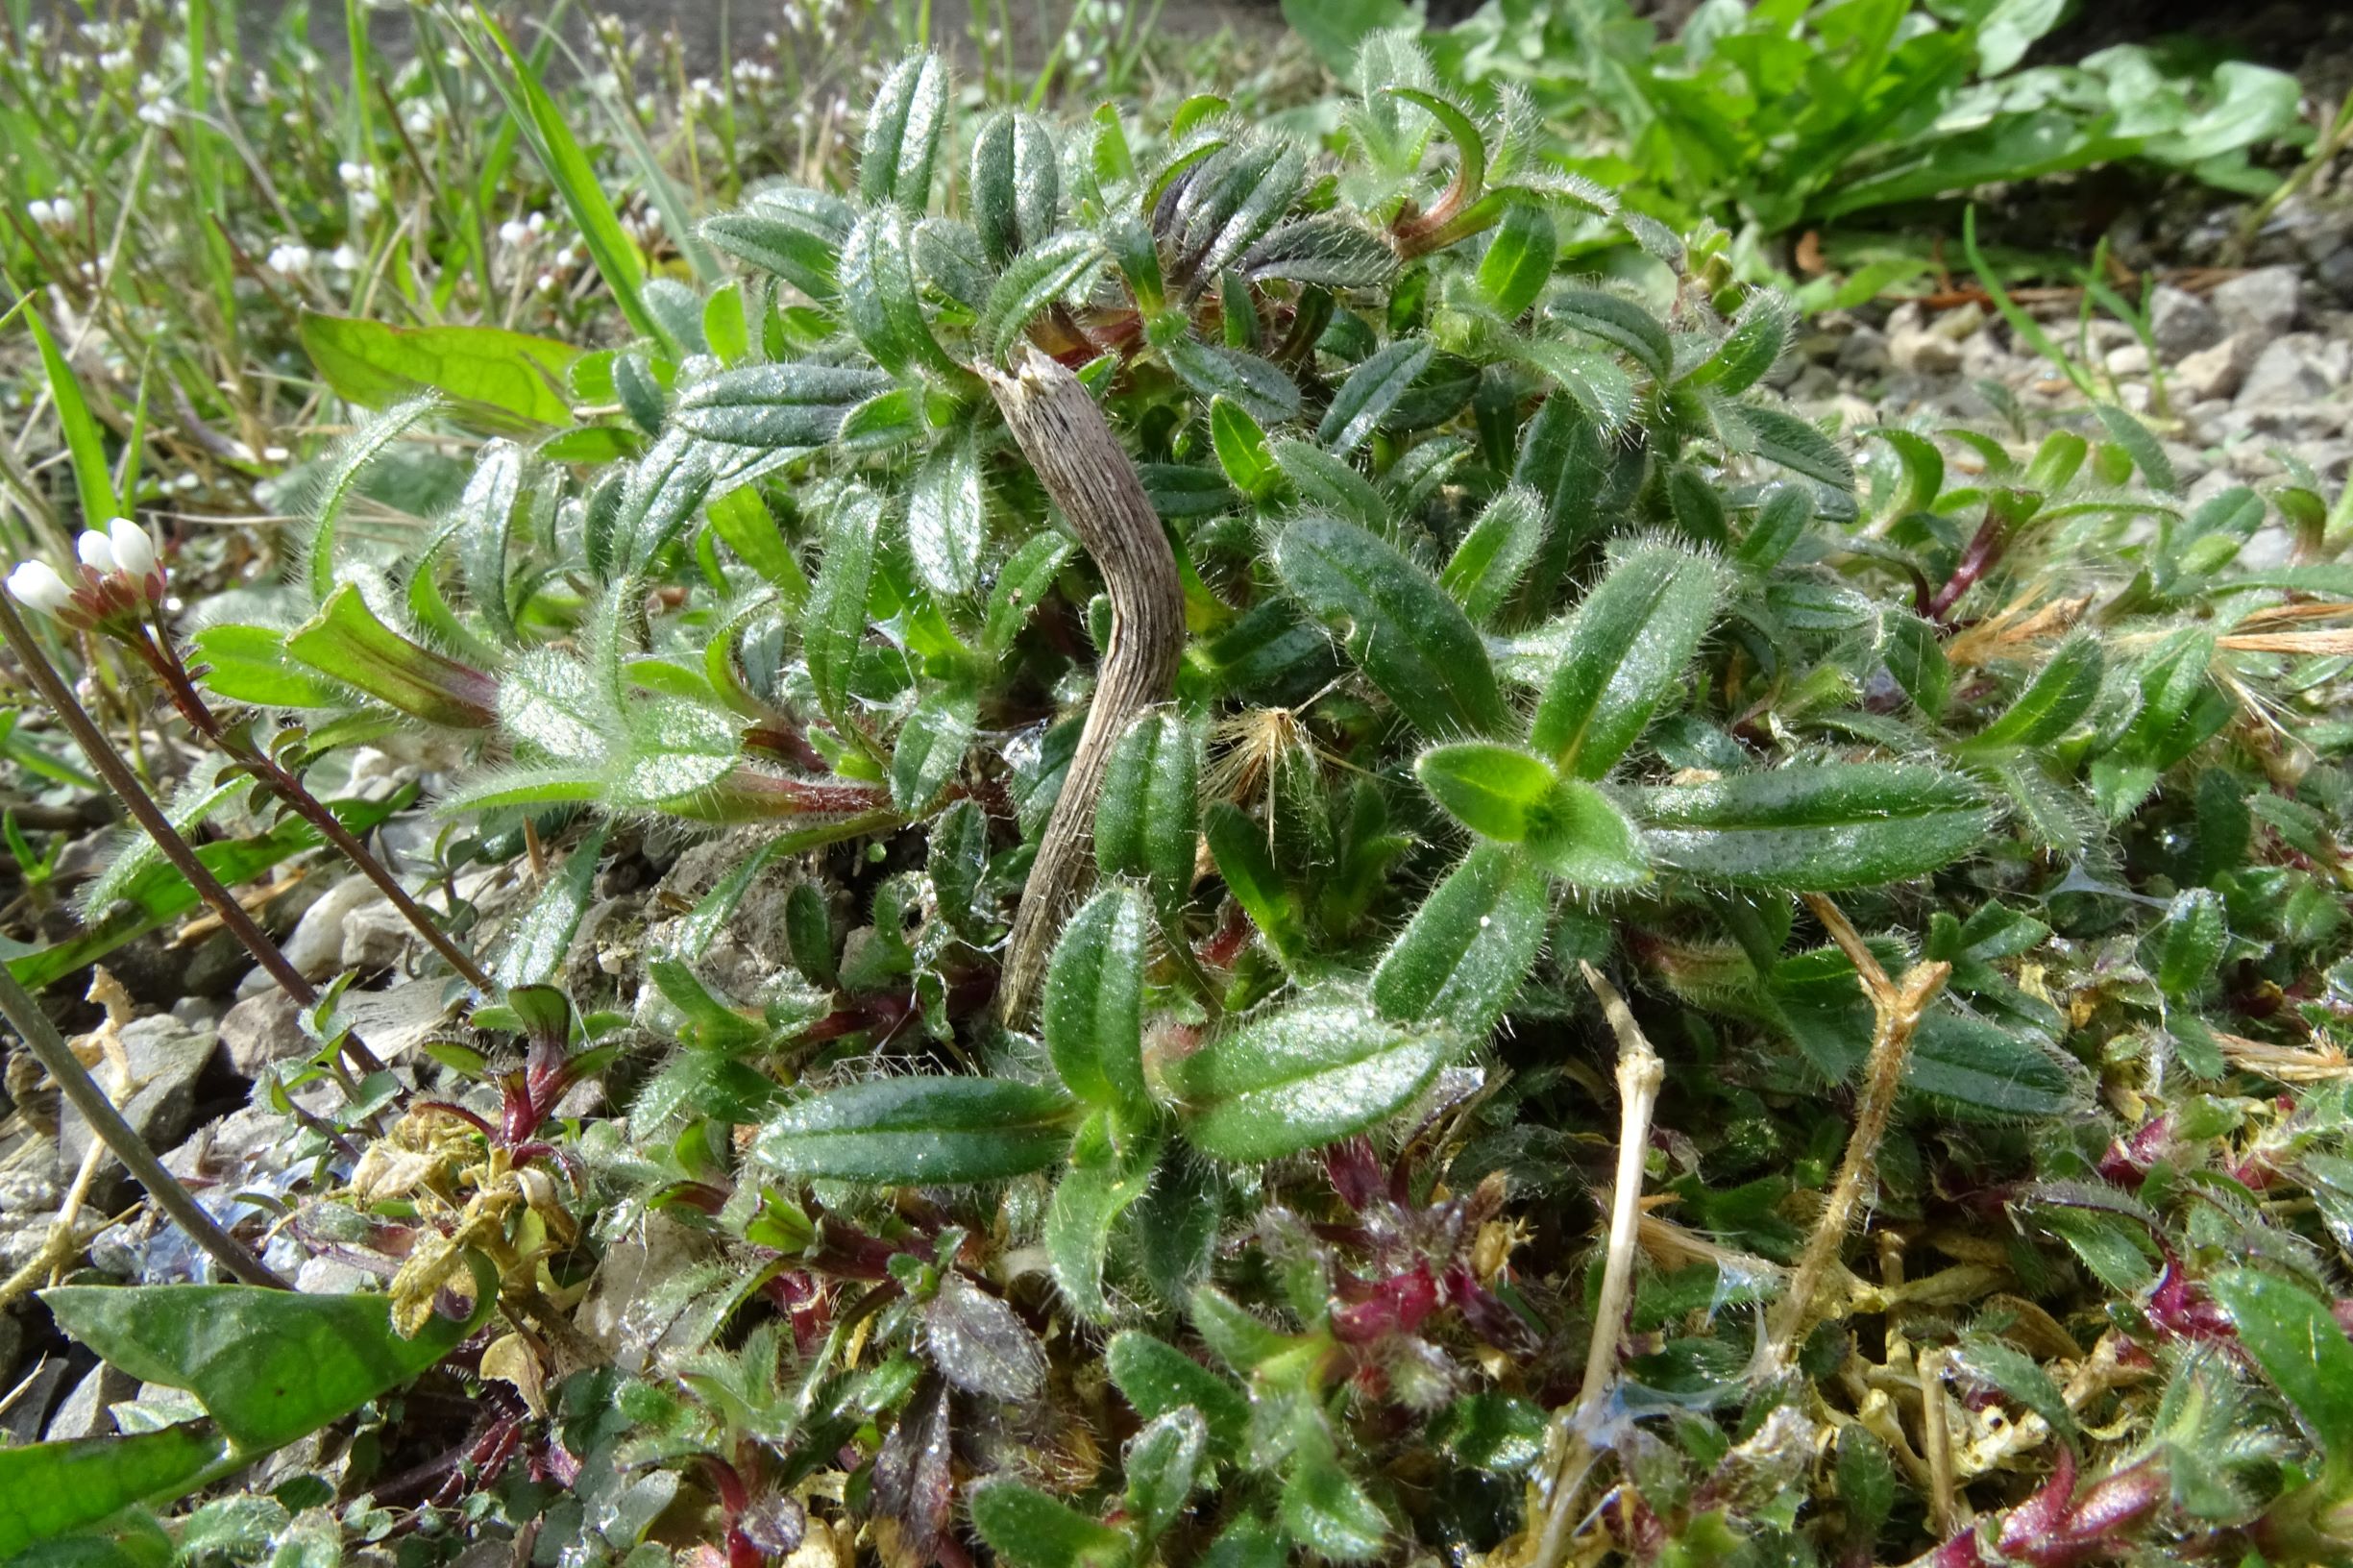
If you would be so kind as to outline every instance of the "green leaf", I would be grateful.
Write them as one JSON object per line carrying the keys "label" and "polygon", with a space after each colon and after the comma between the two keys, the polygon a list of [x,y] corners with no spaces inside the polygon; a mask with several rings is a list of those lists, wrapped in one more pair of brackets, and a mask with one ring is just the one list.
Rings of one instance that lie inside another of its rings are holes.
{"label": "green leaf", "polygon": [[978,693],[969,683],[961,681],[930,691],[915,706],[896,737],[889,772],[893,802],[902,812],[917,813],[928,807],[961,768],[978,726]]}
{"label": "green leaf", "polygon": [[1855,484],[1851,463],[1835,442],[1813,424],[1779,408],[1751,404],[1726,404],[1729,412],[1748,427],[1757,455],[1833,489],[1851,492]]}
{"label": "green leaf", "polygon": [[2223,898],[2211,888],[2194,888],[2175,894],[2164,920],[2142,941],[2142,962],[2168,999],[2181,1001],[2218,983],[2219,964],[2230,940]]}
{"label": "green leaf", "polygon": [[1267,830],[1228,801],[1213,801],[1204,815],[1204,835],[1217,868],[1230,892],[1286,968],[1294,968],[1308,957],[1308,943],[1298,900],[1287,887],[1272,859]]}
{"label": "green leaf", "polygon": [[112,1435],[0,1448],[0,1555],[13,1561],[30,1548],[103,1524],[136,1503],[161,1507],[196,1489],[232,1459],[229,1442],[211,1422],[190,1422],[130,1435]]}
{"label": "green leaf", "polygon": [[123,509],[106,460],[103,433],[69,362],[59,349],[39,310],[27,306],[23,313],[40,357],[50,395],[67,449],[84,527],[103,531]]}
{"label": "green leaf", "polygon": [[849,204],[829,193],[798,188],[780,188],[756,193],[743,210],[712,217],[701,226],[703,237],[718,249],[784,279],[812,300],[824,304],[838,298],[837,265],[840,252],[855,220]]}
{"label": "green leaf", "polygon": [[380,409],[425,389],[531,424],[553,427],[569,424],[573,416],[565,392],[569,371],[581,351],[569,344],[488,326],[460,325],[403,327],[371,320],[305,311],[300,320],[301,343],[321,376],[337,394],[352,403]]}
{"label": "green leaf", "polygon": [[1963,744],[1969,750],[2045,747],[2065,735],[2089,712],[2100,691],[2103,657],[2098,642],[2088,636],[2077,636],[2063,644],[2001,717]]}
{"label": "green leaf", "polygon": [[1334,75],[1347,81],[1354,76],[1359,49],[1370,35],[1415,24],[1417,18],[1401,0],[1282,0],[1283,16]]}
{"label": "green leaf", "polygon": [[1355,368],[1339,385],[1317,429],[1317,440],[1329,451],[1344,455],[1360,445],[1410,389],[1430,364],[1434,352],[1431,343],[1416,339],[1399,339],[1383,347]]}
{"label": "green leaf", "polygon": [[1385,539],[1393,532],[1389,511],[1379,491],[1348,461],[1305,441],[1290,437],[1272,440],[1270,451],[1278,469],[1296,490],[1303,509],[1329,511]]}
{"label": "green leaf", "polygon": [[411,717],[453,728],[488,728],[499,702],[496,683],[478,671],[430,650],[385,626],[366,602],[355,583],[338,586],[313,618],[285,637],[286,654]]}
{"label": "green leaf", "polygon": [[322,708],[340,706],[351,698],[349,688],[291,663],[286,655],[284,632],[271,626],[218,625],[199,630],[191,637],[202,670],[199,677],[206,689],[221,699],[267,707]]}
{"label": "green leaf", "polygon": [[802,622],[804,660],[822,707],[846,737],[850,731],[847,717],[851,677],[868,625],[867,611],[882,509],[881,498],[859,486],[837,499],[826,527],[824,552]]}
{"label": "green leaf", "polygon": [[992,360],[1001,361],[1034,318],[1092,275],[1107,257],[1101,242],[1090,233],[1065,232],[1041,242],[1013,258],[992,288],[981,315],[978,336]]}
{"label": "green leaf", "polygon": [[1083,1102],[1112,1111],[1128,1126],[1147,1125],[1155,1114],[1144,1075],[1141,1052],[1142,989],[1149,918],[1141,898],[1126,888],[1111,887],[1094,894],[1066,923],[1051,958],[1041,1003],[1042,1031],[1056,1071],[1067,1089]]}
{"label": "green leaf", "polygon": [[1531,744],[1574,778],[1604,777],[1640,735],[1659,703],[1678,681],[1713,620],[1723,576],[1710,560],[1672,545],[1639,545],[1616,556],[1607,575],[1581,603],[1536,711]]}
{"label": "green leaf", "polygon": [[1158,708],[1138,717],[1120,736],[1107,764],[1097,799],[1094,843],[1098,867],[1105,876],[1135,878],[1147,886],[1158,908],[1166,913],[1180,906],[1191,888],[1199,837],[1198,765],[1192,734],[1176,712]]}
{"label": "green leaf", "polygon": [[708,441],[763,449],[810,450],[823,447],[834,439],[850,410],[893,386],[891,377],[862,367],[786,362],[719,372],[693,382],[680,393],[671,416],[677,428]]}
{"label": "green leaf", "polygon": [[1337,1562],[1376,1557],[1387,1539],[1387,1521],[1379,1508],[1340,1464],[1322,1412],[1303,1409],[1293,1416],[1292,1453],[1282,1483],[1280,1511],[1284,1530],[1308,1550]]}
{"label": "green leaf", "polygon": [[1310,515],[1294,519],[1277,538],[1272,552],[1274,567],[1290,592],[1320,621],[1339,634],[1349,655],[1408,721],[1428,736],[1501,732],[1508,723],[1484,646],[1466,616],[1423,567],[1361,527],[1335,518]]}
{"label": "green leaf", "polygon": [[1106,1323],[1113,1315],[1102,1279],[1113,1229],[1124,1212],[1148,1190],[1161,1150],[1157,1139],[1141,1139],[1125,1149],[1116,1148],[1107,1136],[1095,1136],[1091,1126],[1079,1136],[1069,1169],[1056,1188],[1046,1216],[1042,1240],[1056,1282],[1073,1308],[1090,1322]]}
{"label": "green leaf", "polygon": [[2129,454],[2150,485],[2167,495],[2179,495],[2181,488],[2176,473],[2160,441],[2139,419],[2124,409],[2106,404],[2095,404],[2094,412],[2114,441]]}
{"label": "green leaf", "polygon": [[1488,304],[1506,320],[1517,319],[1536,298],[1550,278],[1558,249],[1557,232],[1551,216],[1542,207],[1525,201],[1508,205],[1475,276],[1478,288]]}
{"label": "green leaf", "polygon": [[1275,461],[1265,432],[1256,418],[1239,403],[1215,394],[1211,403],[1210,419],[1213,446],[1222,469],[1237,490],[1258,501],[1268,497],[1280,481],[1281,472]]}
{"label": "green leaf", "polygon": [[844,311],[853,334],[882,367],[894,375],[905,375],[919,362],[951,374],[959,369],[934,338],[920,300],[913,268],[911,231],[905,214],[891,206],[870,209],[857,222],[845,244],[838,268]]}
{"label": "green leaf", "polygon": [[1175,1524],[1200,1479],[1209,1440],[1208,1425],[1199,1410],[1186,1408],[1166,1412],[1151,1421],[1127,1444],[1124,1459],[1126,1515],[1144,1542],[1158,1539]]}
{"label": "green leaf", "polygon": [[1360,1002],[1305,1002],[1241,1025],[1170,1066],[1166,1077],[1181,1101],[1186,1137],[1199,1150],[1222,1161],[1261,1162],[1287,1157],[1364,1131],[1402,1109],[1423,1090],[1459,1045],[1458,1037],[1444,1027],[1391,1024]]}
{"label": "green leaf", "polygon": [[1244,1451],[1250,1423],[1249,1401],[1234,1384],[1161,1339],[1140,1331],[1125,1331],[1112,1336],[1104,1356],[1112,1379],[1131,1406],[1148,1422],[1189,1408],[1198,1412],[1207,1424],[1213,1454],[1229,1461]]}
{"label": "green leaf", "polygon": [[910,56],[895,66],[877,90],[869,110],[858,170],[859,195],[870,204],[893,203],[909,213],[920,213],[928,205],[935,151],[945,122],[947,109],[945,73],[937,56],[927,53]]}
{"label": "green leaf", "polygon": [[1593,289],[1572,289],[1556,295],[1549,308],[1552,318],[1558,324],[1607,343],[1630,356],[1654,380],[1664,381],[1671,373],[1674,355],[1673,342],[1666,330],[1647,308],[1619,296]]}
{"label": "green leaf", "polygon": [[1480,845],[1426,898],[1373,971],[1370,996],[1382,1015],[1401,1023],[1442,1021],[1468,1038],[1482,1038],[1491,1031],[1518,992],[1542,946],[1550,911],[1544,883],[1528,859],[1502,846]]}
{"label": "green leaf", "polygon": [[984,124],[972,142],[968,184],[970,213],[992,262],[999,265],[1051,233],[1059,214],[1060,191],[1058,153],[1049,130],[1034,116],[1001,111]]}
{"label": "green leaf", "polygon": [[1213,404],[1221,400],[1237,404],[1254,419],[1269,424],[1282,423],[1298,415],[1301,401],[1297,387],[1282,370],[1262,357],[1231,348],[1181,336],[1162,351],[1171,370],[1196,396]]}
{"label": "green leaf", "polygon": [[1683,379],[1692,384],[1710,385],[1727,394],[1742,393],[1764,377],[1787,349],[1794,326],[1791,306],[1779,293],[1767,287],[1752,292],[1724,340]]}
{"label": "green leaf", "polygon": [[570,852],[561,870],[545,881],[536,898],[525,908],[493,969],[493,977],[503,988],[552,983],[559,975],[573,938],[590,901],[609,823],[600,823]]}
{"label": "green leaf", "polygon": [[1945,710],[1950,684],[1950,668],[1937,628],[1925,620],[1896,607],[1884,609],[1880,624],[1879,653],[1891,675],[1923,714],[1931,719],[1940,718]]}
{"label": "green leaf", "polygon": [[1548,519],[1543,500],[1526,486],[1514,484],[1497,494],[1463,536],[1440,576],[1440,586],[1460,604],[1473,622],[1486,624],[1495,619],[1534,559],[1543,542]]}
{"label": "green leaf", "polygon": [[974,1527],[1001,1560],[1017,1568],[1126,1568],[1137,1545],[1126,1531],[1109,1527],[1010,1477],[1000,1476],[988,1480],[972,1490],[970,1506]]}
{"label": "green leaf", "polygon": [[2328,1304],[2288,1280],[2250,1268],[2231,1268],[2209,1278],[2208,1288],[2232,1316],[2240,1342],[2294,1409],[2325,1455],[2322,1484],[2340,1495],[2348,1478],[2353,1478],[2353,1345]]}
{"label": "green leaf", "polygon": [[763,1128],[754,1146],[756,1159],[786,1174],[878,1184],[950,1185],[999,1180],[1047,1168],[1065,1156],[1079,1108],[1057,1088],[993,1078],[920,1076],[870,1080],[821,1093],[790,1106]]}
{"label": "green leaf", "polygon": [[118,1369],[143,1381],[189,1390],[243,1455],[259,1455],[307,1434],[433,1366],[487,1318],[496,1304],[497,1278],[487,1260],[468,1253],[475,1287],[474,1310],[464,1321],[430,1315],[413,1338],[394,1332],[386,1294],[315,1295],[244,1286],[64,1286],[40,1293],[58,1326]]}
{"label": "green leaf", "polygon": [[1486,742],[1466,742],[1441,746],[1424,753],[1415,766],[1417,778],[1452,816],[1482,836],[1504,844],[1522,845],[1533,863],[1576,885],[1590,888],[1630,887],[1649,880],[1649,868],[1633,827],[1612,802],[1591,784],[1558,775],[1544,760],[1513,747]]}
{"label": "green leaf", "polygon": [[1777,769],[1728,774],[1709,782],[1660,786],[1638,791],[1635,816],[1650,853],[1659,863],[1699,878],[1738,887],[1832,891],[1901,880],[1934,871],[1974,850],[1989,830],[1993,817],[1984,799],[1966,780],[1931,766],[1887,763],[1800,763]]}
{"label": "green leaf", "polygon": [[981,554],[986,533],[986,513],[975,434],[968,424],[940,442],[918,469],[908,489],[907,521],[910,553],[919,576],[935,594],[947,597],[969,595],[978,584]]}
{"label": "green leaf", "polygon": [[1040,602],[1050,592],[1055,579],[1076,547],[1065,534],[1043,527],[1023,541],[1000,569],[990,592],[984,622],[982,648],[990,655],[1000,655],[1011,647]]}

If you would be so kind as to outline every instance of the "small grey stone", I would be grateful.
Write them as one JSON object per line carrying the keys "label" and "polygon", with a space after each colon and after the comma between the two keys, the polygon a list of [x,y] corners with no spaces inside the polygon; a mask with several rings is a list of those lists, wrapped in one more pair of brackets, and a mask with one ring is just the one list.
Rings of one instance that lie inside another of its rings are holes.
{"label": "small grey stone", "polygon": [[379,892],[364,878],[355,874],[333,887],[306,912],[282,948],[289,963],[307,979],[322,980],[333,975],[342,964],[346,923],[353,913],[370,902],[381,900]]}
{"label": "small grey stone", "polygon": [[2247,572],[2262,572],[2274,570],[2291,564],[2295,552],[2295,541],[2288,529],[2276,526],[2265,526],[2253,534],[2235,558],[2234,565],[2237,570]]}
{"label": "small grey stone", "polygon": [[2333,390],[2328,377],[2302,344],[2283,338],[2267,346],[2248,372],[2235,401],[2237,407],[2247,409],[2292,405],[2323,399]]}
{"label": "small grey stone", "polygon": [[2353,244],[2337,250],[2316,263],[2314,273],[2315,281],[2341,301],[2353,299]]}
{"label": "small grey stone", "polygon": [[111,1434],[117,1430],[110,1407],[135,1399],[139,1387],[138,1380],[102,1362],[76,1384],[52,1415],[44,1434],[48,1440],[72,1440]]}
{"label": "small grey stone", "polygon": [[1899,369],[1915,375],[1941,376],[1955,374],[1961,368],[1963,356],[1959,344],[1955,340],[1931,331],[1912,330],[1896,333],[1890,337],[1889,350],[1893,363]]}
{"label": "small grey stone", "polygon": [[[214,1055],[218,1042],[210,1031],[194,1031],[166,1013],[130,1022],[119,1036],[131,1070],[132,1093],[119,1107],[125,1119],[150,1147],[162,1148],[177,1142],[186,1131],[193,1112],[196,1081]],[[77,1170],[94,1137],[86,1122],[68,1104],[61,1112],[58,1146],[59,1169],[64,1173]],[[122,1179],[119,1165],[109,1160],[94,1192],[102,1209],[111,1209]],[[108,1088],[116,1090],[109,1073]]]}
{"label": "small grey stone", "polygon": [[1784,395],[1794,402],[1804,404],[1834,396],[1838,385],[1836,378],[1830,370],[1819,364],[1803,363],[1798,373],[1782,390]]}
{"label": "small grey stone", "polygon": [[412,929],[388,900],[380,898],[353,909],[345,919],[340,959],[343,968],[365,973],[397,966],[407,949]]}
{"label": "small grey stone", "polygon": [[1986,326],[1987,316],[1983,306],[1972,302],[1942,312],[1929,325],[1928,330],[1955,343],[1962,342],[1977,334]]}
{"label": "small grey stone", "polygon": [[2236,333],[2212,347],[2188,355],[2180,361],[2171,375],[2170,385],[2178,399],[2192,404],[2233,398],[2263,350],[2263,340],[2253,334]]}
{"label": "small grey stone", "polygon": [[304,1295],[358,1293],[380,1284],[379,1277],[355,1265],[329,1256],[316,1256],[305,1261],[294,1281],[296,1290]]}
{"label": "small grey stone", "polygon": [[2137,341],[2109,351],[2103,362],[2110,376],[2120,378],[2147,376],[2150,366],[2150,358],[2147,349]]}
{"label": "small grey stone", "polygon": [[1834,365],[1841,374],[1857,378],[1868,378],[1883,374],[1892,367],[1888,338],[1883,332],[1867,326],[1859,326],[1839,345]]}
{"label": "small grey stone", "polygon": [[0,1411],[0,1432],[12,1446],[39,1441],[50,1407],[68,1377],[69,1364],[61,1356],[50,1355],[42,1357],[30,1374],[17,1381],[5,1396],[6,1411]]}
{"label": "small grey stone", "polygon": [[2261,268],[2226,282],[2213,290],[2212,305],[2227,333],[2251,332],[2262,338],[2270,338],[2292,329],[2301,306],[2301,281],[2295,267],[2279,265]]}
{"label": "small grey stone", "polygon": [[249,1105],[203,1126],[161,1157],[167,1171],[197,1188],[211,1186],[217,1172],[237,1170],[287,1138],[295,1126],[290,1116],[262,1105]]}
{"label": "small grey stone", "polygon": [[2171,363],[2220,342],[2225,334],[2219,315],[2208,303],[2188,291],[2162,283],[2153,290],[2147,306],[2152,336],[2163,358]]}
{"label": "small grey stone", "polygon": [[254,1080],[269,1064],[310,1055],[317,1045],[302,1029],[298,1005],[275,988],[235,1003],[223,1017],[219,1029],[219,1041],[233,1069],[241,1077]]}
{"label": "small grey stone", "polygon": [[617,1367],[632,1373],[644,1370],[650,1360],[663,1351],[671,1332],[687,1327],[678,1322],[686,1304],[679,1300],[663,1311],[656,1301],[657,1286],[710,1255],[710,1243],[702,1235],[658,1214],[649,1215],[634,1232],[618,1238],[610,1245],[574,1321],[582,1333],[613,1357]]}

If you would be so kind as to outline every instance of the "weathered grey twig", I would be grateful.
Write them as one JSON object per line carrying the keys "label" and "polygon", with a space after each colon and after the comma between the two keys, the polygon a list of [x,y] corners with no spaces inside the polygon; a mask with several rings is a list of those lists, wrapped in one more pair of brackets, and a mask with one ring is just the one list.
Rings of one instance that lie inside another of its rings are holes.
{"label": "weathered grey twig", "polygon": [[1641,1218],[1640,1203],[1651,1124],[1663,1081],[1663,1066],[1622,997],[1590,963],[1580,963],[1583,976],[1601,1003],[1619,1043],[1616,1080],[1621,1099],[1621,1125],[1604,1275],[1580,1393],[1557,1426],[1558,1458],[1545,1501],[1544,1527],[1534,1560],[1536,1568],[1554,1568],[1561,1561],[1577,1513],[1577,1501],[1597,1457],[1590,1436],[1605,1399],[1616,1378],[1618,1349],[1632,1290],[1632,1269]]}
{"label": "weathered grey twig", "polygon": [[234,1277],[250,1285],[290,1289],[289,1285],[210,1217],[126,1120],[76,1057],[51,1019],[8,970],[0,964],[0,1011],[94,1132],[172,1219]]}
{"label": "weathered grey twig", "polygon": [[1033,347],[1014,372],[981,371],[1017,444],[1069,521],[1103,576],[1113,610],[1112,630],[1084,728],[1034,860],[1013,925],[995,1005],[1003,1021],[1018,1027],[1035,1002],[1056,933],[1090,873],[1091,822],[1105,766],[1119,735],[1134,717],[1170,695],[1185,640],[1183,594],[1174,555],[1132,462],[1085,386],[1069,370]]}

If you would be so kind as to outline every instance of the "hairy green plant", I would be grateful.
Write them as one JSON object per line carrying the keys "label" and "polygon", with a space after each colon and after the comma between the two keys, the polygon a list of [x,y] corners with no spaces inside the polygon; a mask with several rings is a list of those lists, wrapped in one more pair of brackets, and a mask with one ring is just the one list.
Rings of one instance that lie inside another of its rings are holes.
{"label": "hairy green plant", "polygon": [[[684,1548],[744,1563],[869,1537],[885,1561],[1037,1565],[1364,1560],[1870,1562],[1885,1542],[1940,1563],[2071,1564],[2126,1549],[2322,1561],[2347,1547],[2342,1250],[2353,1244],[2345,1057],[2343,676],[2353,582],[2305,485],[2186,503],[2148,431],[2109,406],[1997,429],[1825,430],[1763,391],[1794,313],[1531,155],[1519,123],[1446,95],[1400,37],[1374,36],[1329,157],[1196,100],[1162,123],[958,115],[941,61],[910,56],[879,86],[850,186],[761,185],[701,234],[743,277],[645,282],[650,331],[563,366],[564,429],[520,435],[488,399],[399,408],[355,436],[270,617],[213,616],[191,639],[211,698],[268,716],[311,762],[399,732],[438,742],[444,864],[530,865],[531,898],[448,906],[490,968],[389,1134],[300,1211],[391,1268],[391,1347],[471,1272],[509,1327],[462,1365],[485,1407],[446,1465],[470,1477],[459,1536],[538,1539],[587,1564]],[[452,499],[425,546],[397,552],[341,524],[355,476],[412,432],[448,427],[486,438],[422,453]],[[717,863],[582,966],[567,962],[601,880],[727,828]],[[139,1444],[11,1460],[32,1477],[118,1462],[110,1500],[171,1495],[210,1459]],[[242,1456],[285,1427],[251,1428],[127,1308],[96,1347],[149,1378],[177,1368]],[[565,1316],[585,1271],[636,1250],[615,1366]],[[1616,233],[1648,259],[1608,279],[1564,264],[1563,230]],[[1622,1179],[1599,1269],[1573,1187],[1614,1166]],[[2233,564],[2276,509],[2304,556],[2265,572]],[[90,593],[31,575],[23,596],[68,615]],[[331,346],[348,363],[412,351],[359,332]],[[1601,1096],[1617,1039],[1627,1145]],[[34,1539],[84,1521],[19,1513]],[[237,1560],[302,1527],[272,1518]]]}

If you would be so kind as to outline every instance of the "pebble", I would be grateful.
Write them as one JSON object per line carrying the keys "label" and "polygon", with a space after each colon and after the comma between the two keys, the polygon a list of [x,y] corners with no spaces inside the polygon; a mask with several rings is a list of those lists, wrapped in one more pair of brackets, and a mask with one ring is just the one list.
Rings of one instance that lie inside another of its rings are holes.
{"label": "pebble", "polygon": [[233,1069],[241,1077],[254,1080],[272,1063],[307,1056],[318,1047],[301,1027],[299,1007],[275,988],[236,1002],[222,1019],[219,1029],[219,1041]]}
{"label": "pebble", "polygon": [[2170,364],[2220,342],[2225,334],[2220,317],[2212,306],[2193,293],[2162,283],[2153,290],[2147,305],[2151,333],[2161,356]]}
{"label": "pebble", "polygon": [[2250,332],[2261,338],[2274,337],[2292,329],[2301,308],[2302,282],[2297,270],[2293,266],[2279,265],[2261,268],[2226,282],[2213,290],[2212,305],[2227,333]]}
{"label": "pebble", "polygon": [[366,878],[355,874],[335,885],[308,908],[282,947],[288,961],[303,975],[314,981],[328,979],[342,967],[346,923],[355,911],[382,897]]}
{"label": "pebble", "polygon": [[[194,1111],[196,1082],[215,1054],[217,1042],[212,1032],[194,1030],[167,1013],[125,1024],[119,1036],[130,1067],[134,1092],[120,1107],[124,1118],[151,1148],[169,1147],[187,1131]],[[58,1141],[58,1170],[68,1179],[78,1168],[94,1137],[82,1115],[69,1105],[61,1107]],[[126,1178],[118,1164],[109,1158],[92,1187],[94,1212],[118,1210]]]}
{"label": "pebble", "polygon": [[2331,380],[2306,345],[2290,336],[2274,340],[2263,350],[2248,372],[2235,401],[2235,407],[2249,409],[2292,405],[2324,400],[2333,389]]}
{"label": "pebble", "polygon": [[2252,334],[2238,333],[2214,346],[2186,356],[2175,368],[2171,377],[2171,387],[2178,400],[2194,403],[2234,398],[2263,350],[2262,340]]}

